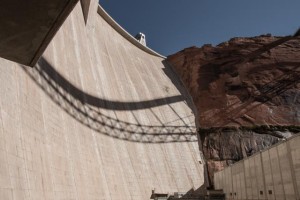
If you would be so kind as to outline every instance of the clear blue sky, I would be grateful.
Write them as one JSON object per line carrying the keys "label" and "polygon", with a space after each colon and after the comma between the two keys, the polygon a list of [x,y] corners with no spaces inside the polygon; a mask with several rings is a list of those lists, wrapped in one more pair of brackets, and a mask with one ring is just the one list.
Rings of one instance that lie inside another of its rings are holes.
{"label": "clear blue sky", "polygon": [[283,36],[292,34],[300,27],[300,0],[100,0],[100,5],[124,28],[133,35],[139,32],[146,33],[147,46],[160,53],[166,56],[188,47],[193,46],[201,46],[204,44],[211,44],[215,45],[228,40],[233,37],[242,37],[255,36],[270,33],[273,35]]}

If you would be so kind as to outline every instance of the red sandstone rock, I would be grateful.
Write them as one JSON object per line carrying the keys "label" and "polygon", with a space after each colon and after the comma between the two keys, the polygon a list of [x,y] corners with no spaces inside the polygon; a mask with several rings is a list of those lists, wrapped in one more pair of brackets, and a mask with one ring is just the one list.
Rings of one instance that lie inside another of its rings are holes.
{"label": "red sandstone rock", "polygon": [[[205,45],[201,48],[193,47],[185,49],[171,56],[167,59],[173,66],[192,96],[198,112],[198,119],[201,129],[206,131],[200,132],[204,154],[208,162],[208,169],[210,177],[215,170],[222,169],[227,163],[236,161],[274,144],[282,138],[291,135],[289,126],[300,125],[300,57],[300,38],[294,38],[279,45],[285,38],[266,35],[250,38],[234,38],[217,46]],[[261,132],[259,128],[243,131],[240,127],[259,127],[263,125],[265,132]],[[236,131],[225,132],[226,127],[237,127]],[[277,126],[277,129],[266,130],[265,127]],[[216,126],[220,129],[210,129]],[[282,128],[278,127],[287,127],[287,129]]]}
{"label": "red sandstone rock", "polygon": [[299,102],[300,98],[297,98],[299,94],[300,81],[299,77],[300,71],[300,44],[299,39],[291,40],[258,56],[252,60],[247,60],[247,57],[254,51],[266,45],[279,39],[279,37],[261,36],[252,38],[235,38],[227,42],[214,47],[208,46],[204,46],[200,48],[192,47],[186,49],[168,57],[168,61],[172,64],[179,75],[190,92],[199,111],[199,120],[201,127],[247,126],[260,125],[300,125],[300,119],[298,116],[300,112]]}

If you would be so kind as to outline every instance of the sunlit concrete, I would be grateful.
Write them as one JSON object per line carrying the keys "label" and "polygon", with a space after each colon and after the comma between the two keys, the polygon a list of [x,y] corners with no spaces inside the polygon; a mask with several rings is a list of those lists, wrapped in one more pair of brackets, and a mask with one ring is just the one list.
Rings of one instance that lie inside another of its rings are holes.
{"label": "sunlit concrete", "polygon": [[258,153],[231,166],[219,172],[215,173],[214,177],[215,189],[222,189],[226,195],[226,199],[238,199],[242,200],[251,199],[266,199],[270,200],[275,199],[287,199],[294,200],[299,199],[300,195],[300,135],[297,135],[285,141],[277,144],[270,148]]}
{"label": "sunlit concrete", "polygon": [[0,199],[10,200],[15,199],[117,199],[149,199],[154,188],[159,193],[186,192],[200,188],[204,183],[201,153],[198,146],[192,101],[176,75],[160,55],[141,44],[123,30],[99,7],[97,1],[92,0],[88,5],[88,12],[83,15],[81,4],[77,3],[75,7],[55,36],[36,65],[32,68],[0,58]]}

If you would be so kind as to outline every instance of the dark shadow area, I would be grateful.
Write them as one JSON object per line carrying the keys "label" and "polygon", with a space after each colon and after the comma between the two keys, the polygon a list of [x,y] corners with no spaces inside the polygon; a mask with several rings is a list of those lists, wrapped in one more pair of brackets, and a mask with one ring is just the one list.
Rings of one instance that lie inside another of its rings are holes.
{"label": "dark shadow area", "polygon": [[185,192],[179,192],[175,194],[170,196],[168,199],[169,200],[175,200],[179,199],[184,200],[203,200],[205,199],[206,189],[205,185],[202,185],[202,186],[196,189],[191,188],[189,191]]}
{"label": "dark shadow area", "polygon": [[18,0],[1,0],[0,3],[0,57],[29,66],[34,66],[39,58],[43,53],[50,42],[78,2],[78,0],[43,0],[45,1],[33,0],[20,1]]}
{"label": "dark shadow area", "polygon": [[[82,124],[90,128],[99,133],[119,139],[133,142],[150,143],[190,142],[197,142],[196,127],[188,124],[182,119],[194,116],[187,116],[180,116],[170,104],[177,102],[184,101],[185,97],[181,95],[170,97],[155,99],[147,101],[131,102],[123,102],[106,100],[93,96],[82,91],[67,80],[60,74],[43,58],[41,58],[37,65],[32,69],[22,66],[22,68],[39,87],[58,105],[68,114]],[[133,123],[119,120],[115,111],[129,111],[148,109],[161,124],[157,126],[145,125],[138,121],[133,112],[130,112],[137,123]],[[175,126],[167,125],[172,122],[162,123],[151,109],[152,108],[163,105],[167,105],[174,114],[177,115],[180,122],[181,126]],[[103,109],[115,114],[113,117],[103,113]]]}

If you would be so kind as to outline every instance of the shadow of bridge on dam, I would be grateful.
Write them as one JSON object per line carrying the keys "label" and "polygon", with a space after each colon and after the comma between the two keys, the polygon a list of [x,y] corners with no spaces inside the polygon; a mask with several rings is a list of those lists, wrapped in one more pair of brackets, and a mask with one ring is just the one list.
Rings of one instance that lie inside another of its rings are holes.
{"label": "shadow of bridge on dam", "polygon": [[[185,118],[194,118],[193,114],[187,116],[181,117],[170,104],[187,100],[181,95],[136,102],[125,102],[106,100],[86,93],[75,86],[71,83],[52,67],[46,59],[41,58],[38,63],[34,68],[29,68],[25,66],[21,66],[24,71],[46,94],[70,116],[82,124],[99,133],[115,138],[132,142],[145,143],[160,143],[183,142],[197,142],[196,127],[187,123]],[[171,125],[174,121],[163,123],[151,108],[165,105],[178,117],[175,121],[179,120],[181,125]],[[132,111],[148,109],[152,114],[160,123],[160,125],[148,125],[142,124],[134,114]],[[118,119],[116,112],[118,111],[123,111],[130,112],[135,120],[135,123]],[[105,110],[109,110],[114,113],[114,117],[106,114]]]}

